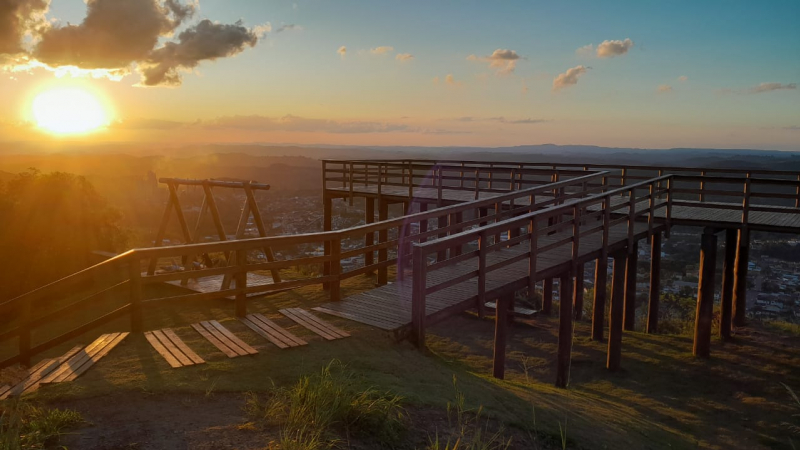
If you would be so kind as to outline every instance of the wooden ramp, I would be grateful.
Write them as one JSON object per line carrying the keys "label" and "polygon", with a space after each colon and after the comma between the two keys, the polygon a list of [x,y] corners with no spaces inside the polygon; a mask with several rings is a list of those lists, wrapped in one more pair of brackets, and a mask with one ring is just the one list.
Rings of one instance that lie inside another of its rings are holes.
{"label": "wooden ramp", "polygon": [[102,335],[84,349],[78,352],[41,380],[40,384],[54,383],[72,381],[87,371],[102,358],[106,355],[129,335],[127,331]]}
{"label": "wooden ramp", "polygon": [[65,362],[80,351],[84,346],[78,345],[67,352],[59,358],[42,360],[34,366],[28,371],[28,376],[13,387],[9,386],[0,389],[0,400],[4,399],[11,396],[19,396],[23,394],[36,391],[40,385],[41,381]]}
{"label": "wooden ramp", "polygon": [[[223,279],[223,275],[216,275],[199,278],[189,278],[187,285],[182,285],[180,280],[169,281],[166,283],[177,286],[200,293],[204,293],[213,292],[221,290]],[[260,286],[274,283],[272,277],[268,276],[249,272],[247,275],[247,286]],[[254,297],[264,294],[256,293],[254,294],[249,294],[248,297]],[[235,287],[235,279],[231,279],[231,288]],[[191,272],[186,273],[191,275]]]}
{"label": "wooden ramp", "polygon": [[169,328],[160,330],[148,331],[143,334],[151,345],[167,362],[172,368],[176,368],[200,364],[206,362],[193,351]]}
{"label": "wooden ramp", "polygon": [[225,327],[215,320],[199,322],[191,325],[193,328],[216,347],[230,358],[257,354],[259,352],[237,337]]}
{"label": "wooden ramp", "polygon": [[240,321],[251,329],[277,346],[282,349],[306,345],[308,343],[278,325],[260,313],[246,315],[245,319],[240,317]]}
{"label": "wooden ramp", "polygon": [[281,309],[279,312],[304,327],[324,338],[327,340],[333,340],[348,337],[351,335],[340,329],[304,310],[300,308]]}

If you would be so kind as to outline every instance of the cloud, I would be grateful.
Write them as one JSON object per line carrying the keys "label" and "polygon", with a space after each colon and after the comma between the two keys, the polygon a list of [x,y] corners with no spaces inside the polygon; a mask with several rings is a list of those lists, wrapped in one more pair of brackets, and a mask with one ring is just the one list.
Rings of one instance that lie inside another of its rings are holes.
{"label": "cloud", "polygon": [[634,45],[634,43],[631,39],[627,38],[624,40],[606,40],[597,46],[596,55],[601,58],[605,58],[618,56],[626,54]]}
{"label": "cloud", "polygon": [[775,82],[770,82],[768,83],[762,83],[757,86],[748,89],[747,93],[757,94],[758,93],[763,93],[778,90],[794,90],[797,88],[797,84],[795,83],[784,84]]}
{"label": "cloud", "polygon": [[588,44],[586,45],[581,47],[576,50],[576,54],[579,56],[592,56],[595,52],[593,44]]}
{"label": "cloud", "polygon": [[677,80],[681,82],[686,82],[688,79],[688,77],[684,75],[677,77]]}
{"label": "cloud", "polygon": [[591,67],[580,65],[569,69],[564,73],[560,74],[556,76],[553,82],[553,92],[569,86],[577,84],[579,77],[586,73]]}
{"label": "cloud", "polygon": [[233,24],[218,24],[206,19],[180,33],[178,37],[178,42],[168,42],[162,47],[153,51],[149,56],[144,64],[139,68],[143,78],[143,84],[148,86],[165,85],[175,86],[181,84],[181,77],[178,70],[192,69],[202,61],[213,61],[220,58],[233,56],[241,52],[247,47],[254,47],[258,41],[258,36],[254,31],[247,28],[240,22]]}
{"label": "cloud", "polygon": [[445,83],[451,86],[459,86],[462,84],[461,81],[457,81],[452,74],[448,74],[445,78]]}
{"label": "cloud", "polygon": [[394,48],[390,46],[381,46],[374,48],[370,49],[370,53],[374,55],[381,55],[393,52]]}
{"label": "cloud", "polygon": [[155,119],[131,119],[127,120],[122,120],[114,122],[109,126],[112,128],[126,130],[171,130],[183,128],[190,126],[192,124],[178,121]]}
{"label": "cloud", "polygon": [[552,121],[545,119],[534,119],[530,118],[518,119],[510,119],[502,116],[483,118],[478,118],[470,116],[466,116],[453,119],[443,119],[446,120],[450,120],[460,122],[496,122],[504,124],[519,125],[527,125],[544,123]]}
{"label": "cloud", "polygon": [[415,58],[414,57],[414,56],[409,53],[400,53],[396,55],[395,59],[399,61],[409,61]]}
{"label": "cloud", "polygon": [[787,126],[781,128],[782,130],[791,131],[800,131],[800,126]]}
{"label": "cloud", "polygon": [[496,75],[507,75],[513,73],[515,69],[517,61],[523,58],[515,51],[506,49],[496,49],[490,56],[478,56],[473,54],[468,56],[466,60],[488,63],[488,67],[497,69]]}
{"label": "cloud", "polygon": [[347,51],[347,50],[346,46],[340,46],[338,50],[337,49],[337,54],[338,54],[344,59],[346,55]]}
{"label": "cloud", "polygon": [[673,90],[672,86],[666,84],[662,84],[657,87],[657,91],[660,93],[668,93],[673,91]]}
{"label": "cloud", "polygon": [[13,55],[25,52],[22,42],[26,34],[37,34],[47,27],[47,23],[44,14],[48,11],[50,0],[1,0],[0,5],[0,55]]}
{"label": "cloud", "polygon": [[286,24],[281,26],[275,30],[275,33],[280,33],[286,31],[301,31],[304,29],[300,26],[295,24]]}

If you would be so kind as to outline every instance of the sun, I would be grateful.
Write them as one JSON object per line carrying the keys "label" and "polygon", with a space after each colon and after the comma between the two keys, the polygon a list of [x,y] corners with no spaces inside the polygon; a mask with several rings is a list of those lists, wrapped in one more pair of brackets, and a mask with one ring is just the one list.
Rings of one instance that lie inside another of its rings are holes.
{"label": "sun", "polygon": [[41,93],[34,98],[32,104],[32,113],[38,127],[51,133],[60,135],[83,134],[92,132],[108,125],[111,121],[108,113],[98,98],[88,91],[77,88],[56,88]]}

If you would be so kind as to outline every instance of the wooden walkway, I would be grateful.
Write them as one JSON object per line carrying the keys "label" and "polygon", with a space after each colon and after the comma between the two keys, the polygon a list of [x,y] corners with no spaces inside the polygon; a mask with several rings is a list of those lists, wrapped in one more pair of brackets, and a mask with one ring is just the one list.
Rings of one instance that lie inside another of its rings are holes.
{"label": "wooden walkway", "polygon": [[216,320],[199,322],[191,325],[193,328],[216,347],[230,358],[241,356],[254,355],[259,352],[237,337]]}
{"label": "wooden walkway", "polygon": [[281,327],[260,313],[246,315],[245,319],[240,317],[240,321],[252,330],[282,349],[300,346],[307,345],[307,342],[299,338],[287,330]]}
{"label": "wooden walkway", "polygon": [[[445,204],[450,204],[467,202],[476,200],[474,190],[464,189],[442,189],[442,199]],[[408,188],[397,186],[382,186],[380,196],[391,198],[394,200],[401,201],[408,199],[409,195]],[[416,200],[426,200],[430,203],[435,203],[438,199],[438,188],[434,187],[413,187],[413,198]],[[370,185],[368,186],[358,186],[353,188],[353,195],[362,197],[366,196],[371,197],[379,197],[377,186]],[[337,197],[350,197],[350,191],[348,187],[340,188],[333,188],[329,187],[325,190],[335,194]],[[480,200],[492,198],[510,193],[510,191],[506,192],[490,192],[480,191],[478,199]],[[517,204],[526,204],[526,201],[518,201]],[[546,197],[544,194],[536,197]]]}
{"label": "wooden walkway", "polygon": [[[389,331],[397,332],[405,329],[411,325],[411,301],[412,283],[411,276],[405,276],[404,280],[348,297],[339,302],[331,302],[312,309],[317,311],[366,324]],[[428,323],[434,323],[450,315],[476,306],[478,295],[478,278],[474,278],[426,296],[426,312]],[[492,291],[519,289],[527,286],[528,260],[524,259],[491,273],[486,280],[486,291],[490,298]],[[565,244],[539,255],[537,259],[537,280],[555,275],[571,263],[571,243]],[[454,265],[427,273],[427,286],[431,287],[449,280],[478,270],[478,256]],[[579,248],[579,263],[597,259],[602,247],[602,236],[600,232],[588,236],[581,241]],[[528,251],[528,246],[523,244],[489,254],[487,258],[487,267],[521,255]],[[609,251],[627,245],[628,224],[621,224],[609,229]],[[539,239],[540,248],[563,239],[564,235],[557,234]],[[637,224],[635,237],[640,239],[648,234],[647,224]],[[656,231],[662,231],[660,226]]]}
{"label": "wooden walkway", "polygon": [[160,330],[150,331],[144,333],[145,337],[152,346],[167,362],[172,368],[176,368],[195,365],[206,362],[192,350],[169,328]]}
{"label": "wooden walkway", "polygon": [[[223,275],[217,275],[198,278],[191,278],[191,272],[186,272],[190,278],[186,285],[182,285],[180,280],[169,281],[166,283],[176,286],[191,290],[200,293],[206,293],[220,291],[223,280]],[[274,283],[272,277],[255,273],[248,272],[247,275],[247,286],[260,286]],[[235,280],[231,279],[231,288],[235,287]],[[260,296],[262,294],[249,294],[248,297]]]}
{"label": "wooden walkway", "polygon": [[279,310],[282,314],[311,331],[328,340],[332,340],[349,337],[349,333],[340,329],[300,308],[289,308]]}
{"label": "wooden walkway", "polygon": [[73,356],[46,377],[41,380],[41,384],[64,382],[73,380],[84,373],[126,338],[130,334],[126,332],[103,334],[91,344]]}

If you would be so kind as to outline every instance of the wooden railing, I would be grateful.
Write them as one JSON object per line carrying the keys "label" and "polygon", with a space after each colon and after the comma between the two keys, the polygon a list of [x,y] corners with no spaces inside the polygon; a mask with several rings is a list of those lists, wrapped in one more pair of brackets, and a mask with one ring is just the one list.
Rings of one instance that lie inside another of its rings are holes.
{"label": "wooden railing", "polygon": [[[540,270],[537,266],[537,258],[570,245],[569,259],[574,266],[581,260],[581,242],[591,235],[600,234],[600,257],[606,257],[610,248],[614,245],[632,247],[636,237],[635,224],[646,220],[648,237],[654,234],[656,211],[665,209],[665,227],[669,227],[672,204],[671,192],[672,176],[663,176],[654,179],[569,200],[560,205],[536,211],[430,242],[414,244],[412,260],[412,337],[423,347],[426,323],[429,319],[426,313],[426,297],[447,288],[463,283],[477,282],[477,296],[464,301],[466,305],[474,306],[481,312],[485,302],[499,297],[502,293],[527,287],[532,293]],[[500,270],[520,261],[528,261],[528,276],[492,290],[487,288],[487,279],[495,271]],[[476,269],[467,271],[455,277],[431,276],[430,280],[444,280],[430,286],[429,275],[476,257],[478,261]],[[476,250],[446,259],[437,258],[431,263],[431,257],[447,249],[470,244],[474,245]],[[617,242],[609,242],[609,229],[623,224],[627,229],[626,238]],[[507,256],[492,265],[488,265],[489,257],[494,252],[506,252]],[[499,235],[513,232],[521,229],[526,232],[506,240],[498,239]],[[623,203],[613,202],[618,195],[627,198]],[[614,212],[627,209],[623,215]]]}
{"label": "wooden railing", "polygon": [[[0,343],[18,338],[18,353],[0,362],[0,368],[19,362],[29,365],[31,357],[114,320],[129,316],[131,331],[143,331],[143,312],[155,303],[193,301],[232,298],[236,316],[246,315],[248,294],[264,294],[318,284],[326,286],[332,301],[340,300],[340,282],[357,275],[376,272],[379,284],[388,282],[388,267],[399,265],[398,276],[402,279],[404,268],[408,265],[412,244],[443,238],[470,228],[496,223],[518,215],[564,203],[606,189],[602,184],[604,173],[594,173],[542,186],[512,191],[492,198],[468,202],[347,229],[316,233],[137,249],[132,250],[1,304],[0,313],[7,317],[14,317],[0,333]],[[143,287],[151,284],[220,275],[234,277],[234,285],[218,291],[193,293],[145,298]],[[227,255],[236,254],[229,265],[168,273],[147,270],[151,262],[166,259],[173,261],[189,261],[200,255]],[[285,277],[270,284],[248,286],[247,272],[283,270],[295,267],[321,267],[327,268],[321,271],[310,270],[296,277]],[[61,326],[75,322],[66,319],[77,311],[97,312],[96,317],[57,336],[42,338],[42,334],[52,334],[56,321]],[[259,252],[265,247],[288,254],[290,249],[301,257],[268,262],[252,262],[247,252]],[[454,257],[461,252],[461,247],[453,246],[440,252],[441,258]],[[325,248],[331,249],[326,255],[303,255],[303,249]],[[364,264],[357,267],[345,267],[344,260],[363,256]],[[77,292],[85,293],[80,298],[62,303],[61,299]],[[40,338],[37,343],[32,343],[32,335]],[[366,239],[378,233],[378,239]]]}

